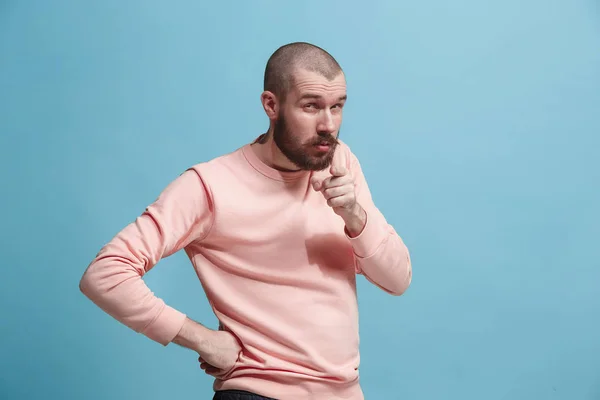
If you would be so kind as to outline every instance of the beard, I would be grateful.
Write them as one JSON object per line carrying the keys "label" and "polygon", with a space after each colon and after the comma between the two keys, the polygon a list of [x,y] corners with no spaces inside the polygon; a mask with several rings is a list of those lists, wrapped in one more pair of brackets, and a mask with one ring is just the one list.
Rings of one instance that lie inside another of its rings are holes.
{"label": "beard", "polygon": [[[319,132],[315,138],[303,143],[289,130],[284,116],[281,113],[274,125],[273,134],[273,139],[278,148],[287,159],[302,170],[313,171],[320,171],[328,168],[331,164],[335,150],[338,144],[338,140],[332,135],[326,132]],[[329,148],[327,152],[317,151],[315,146],[323,143],[329,144]]]}

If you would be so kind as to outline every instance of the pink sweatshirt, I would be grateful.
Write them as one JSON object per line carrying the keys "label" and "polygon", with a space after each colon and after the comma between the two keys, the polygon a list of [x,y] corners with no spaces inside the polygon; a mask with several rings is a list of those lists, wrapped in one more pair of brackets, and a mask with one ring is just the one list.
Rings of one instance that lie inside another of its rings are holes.
{"label": "pink sweatshirt", "polygon": [[409,253],[403,242],[374,204],[358,161],[347,145],[341,143],[338,149],[355,179],[358,201],[367,213],[367,223],[360,235],[354,238],[347,236],[342,219],[327,205],[322,193],[314,191],[309,182],[311,172],[280,172],[262,163],[248,144],[233,152],[191,167],[169,184],[155,201],[136,219],[104,246],[83,275],[80,286],[83,293],[103,310],[130,328],[165,346],[173,340],[183,325],[186,315],[170,306],[153,294],[143,281],[143,276],[163,258],[183,249],[193,265],[216,316],[224,327],[238,337],[243,347],[235,367],[214,381],[214,389],[241,389],[277,399],[364,399],[358,378],[359,356],[359,329],[356,284],[356,273],[393,295],[401,295],[410,284],[412,273]]}

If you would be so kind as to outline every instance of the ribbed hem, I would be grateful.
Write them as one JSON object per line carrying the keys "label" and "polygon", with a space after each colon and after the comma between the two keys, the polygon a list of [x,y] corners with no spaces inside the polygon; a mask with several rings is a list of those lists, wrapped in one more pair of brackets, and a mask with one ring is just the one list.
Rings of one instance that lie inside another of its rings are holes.
{"label": "ribbed hem", "polygon": [[186,319],[186,315],[175,309],[167,305],[165,305],[164,309],[154,321],[149,325],[146,328],[142,333],[151,339],[166,346],[174,339],[181,329]]}
{"label": "ribbed hem", "polygon": [[364,395],[360,386],[358,378],[352,382],[346,383],[335,383],[323,381],[302,381],[293,379],[289,379],[289,383],[283,383],[265,379],[260,379],[260,374],[251,376],[242,376],[229,379],[225,381],[216,380],[213,386],[213,390],[224,390],[233,389],[249,391],[256,394],[281,400],[364,400]]}

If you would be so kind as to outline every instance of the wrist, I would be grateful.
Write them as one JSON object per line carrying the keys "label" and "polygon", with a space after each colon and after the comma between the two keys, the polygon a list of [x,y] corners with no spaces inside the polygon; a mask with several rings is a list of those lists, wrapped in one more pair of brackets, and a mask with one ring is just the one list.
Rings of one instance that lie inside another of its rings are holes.
{"label": "wrist", "polygon": [[213,334],[216,332],[203,326],[198,329],[195,345],[195,351],[202,356],[205,356],[214,352],[214,345]]}
{"label": "wrist", "polygon": [[342,214],[341,216],[345,223],[345,228],[347,232],[350,237],[355,237],[359,235],[363,230],[366,224],[366,218],[367,220],[366,212],[357,202],[354,207],[350,210]]}
{"label": "wrist", "polygon": [[188,318],[187,317],[180,331],[173,341],[174,343],[200,353],[205,353],[210,347],[212,331],[200,324]]}

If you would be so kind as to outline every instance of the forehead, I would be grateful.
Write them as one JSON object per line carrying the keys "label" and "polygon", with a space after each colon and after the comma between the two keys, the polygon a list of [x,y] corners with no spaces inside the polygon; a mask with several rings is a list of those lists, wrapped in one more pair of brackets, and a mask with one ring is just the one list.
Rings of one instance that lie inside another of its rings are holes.
{"label": "forehead", "polygon": [[346,83],[344,74],[340,72],[337,76],[330,80],[326,77],[316,72],[301,69],[294,72],[293,84],[289,94],[298,99],[308,95],[312,95],[328,99],[338,100],[341,97],[346,95]]}

